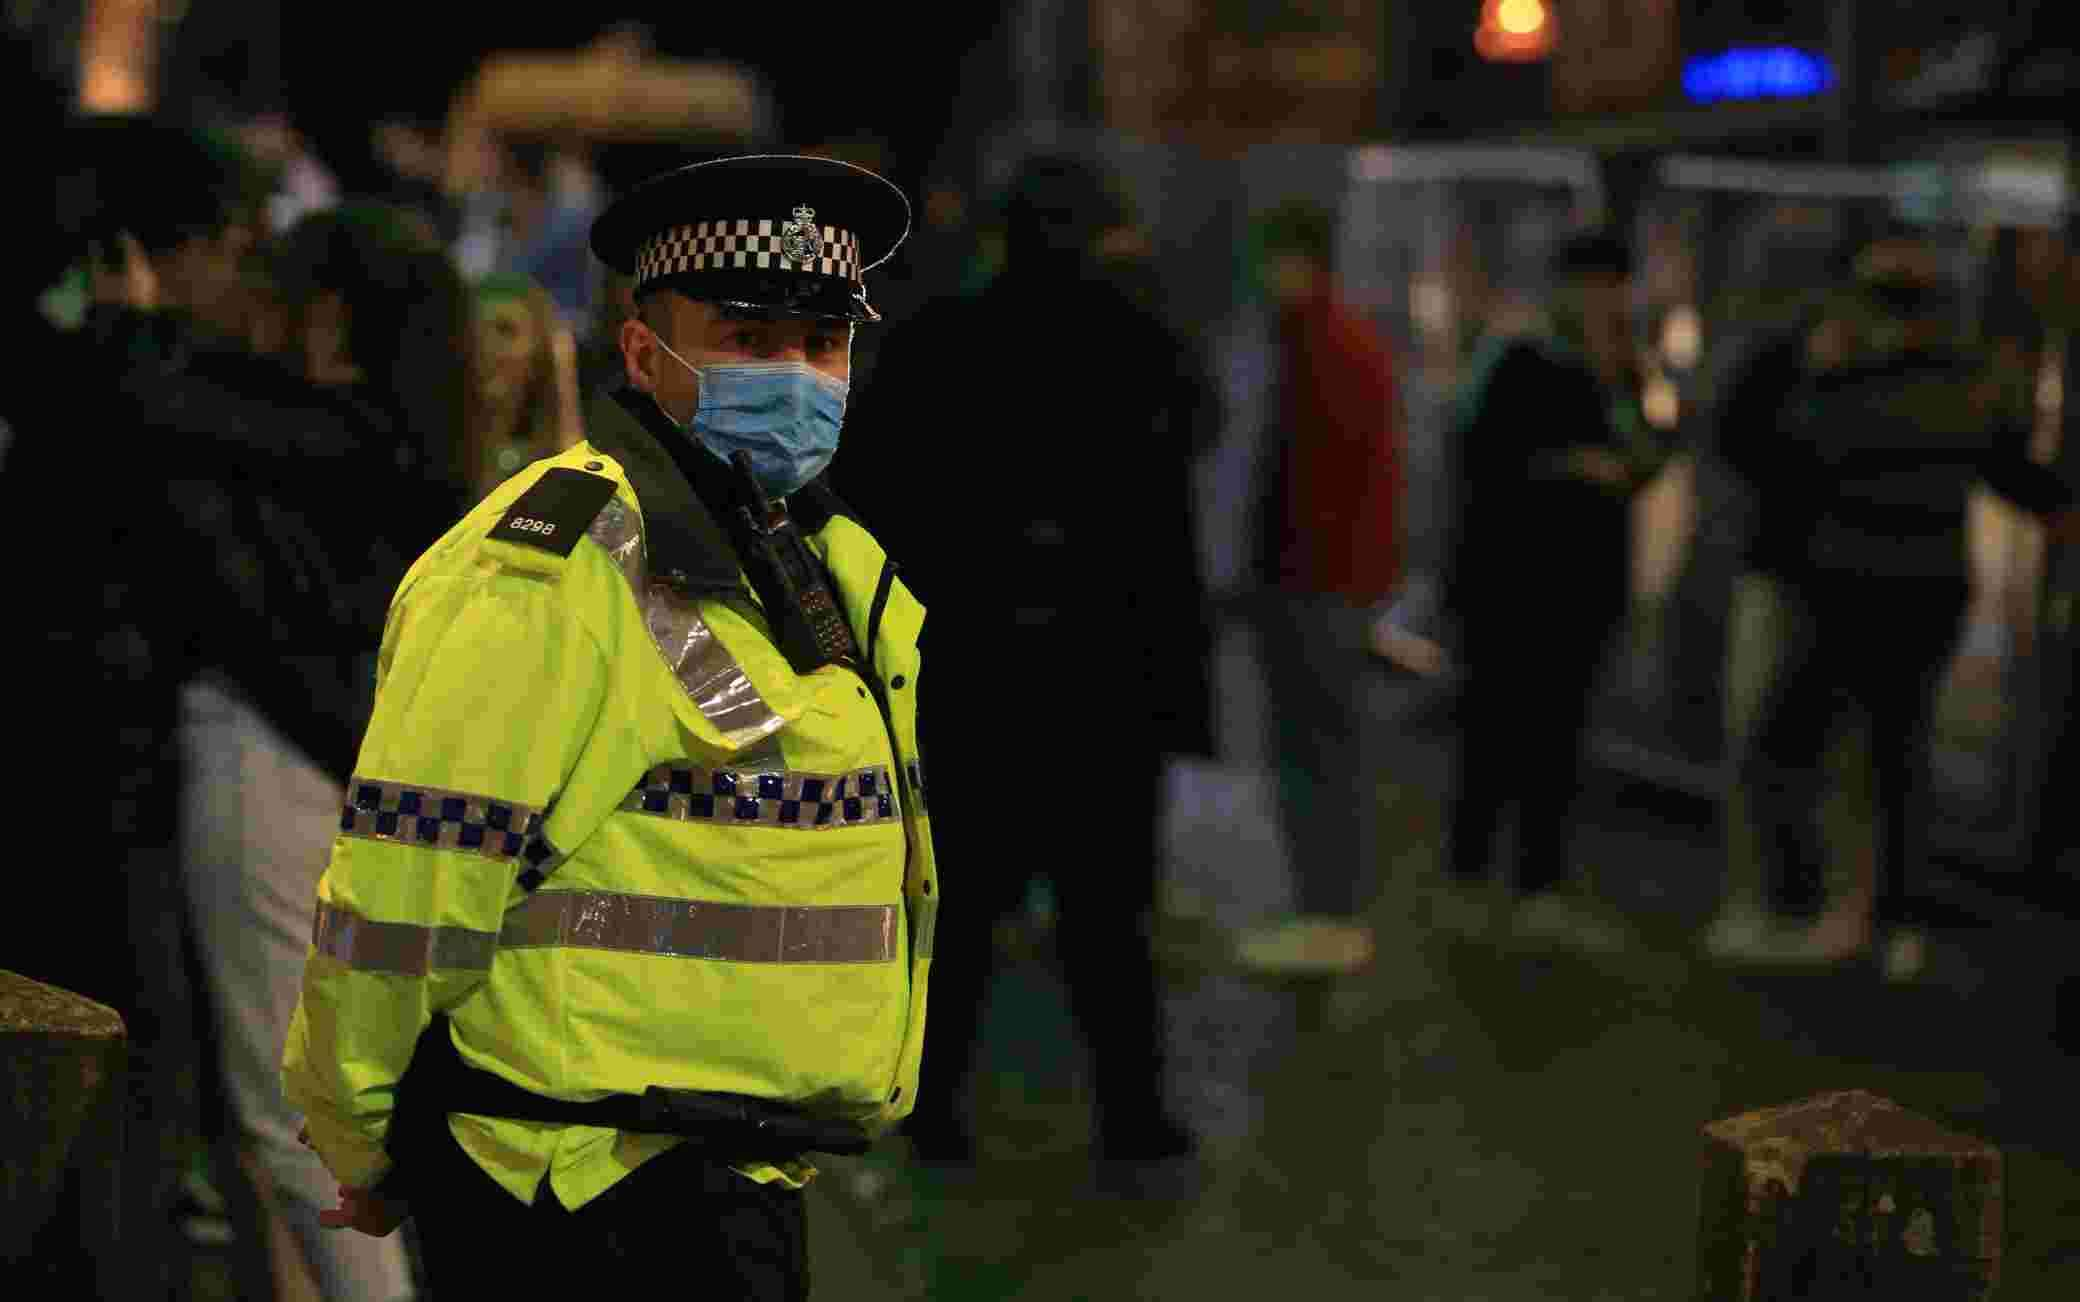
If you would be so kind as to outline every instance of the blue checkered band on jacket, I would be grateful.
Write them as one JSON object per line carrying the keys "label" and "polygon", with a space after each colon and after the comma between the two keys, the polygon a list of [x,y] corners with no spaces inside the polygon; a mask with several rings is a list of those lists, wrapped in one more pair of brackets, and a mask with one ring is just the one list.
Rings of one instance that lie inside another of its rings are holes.
{"label": "blue checkered band on jacket", "polygon": [[854,233],[829,225],[812,227],[818,239],[819,255],[800,262],[786,255],[789,222],[784,219],[743,219],[731,221],[707,221],[669,228],[643,242],[637,249],[635,264],[637,290],[656,278],[691,271],[733,269],[772,269],[810,272],[858,283],[861,278],[859,239]]}
{"label": "blue checkered band on jacket", "polygon": [[857,826],[893,820],[897,813],[893,777],[885,766],[835,776],[787,771],[741,772],[666,765],[653,769],[622,803],[620,809],[688,821],[761,825],[804,830]]}
{"label": "blue checkered band on jacket", "polygon": [[356,777],[351,780],[341,822],[341,834],[431,848],[449,848],[474,852],[494,861],[523,861],[533,870],[548,871],[557,856],[541,833],[542,814],[530,806],[474,794]]}

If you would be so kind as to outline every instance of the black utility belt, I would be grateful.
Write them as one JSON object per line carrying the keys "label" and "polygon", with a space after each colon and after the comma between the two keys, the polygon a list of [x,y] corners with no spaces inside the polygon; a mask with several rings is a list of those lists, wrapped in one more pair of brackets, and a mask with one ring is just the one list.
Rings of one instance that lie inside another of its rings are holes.
{"label": "black utility belt", "polygon": [[559,1100],[534,1094],[494,1074],[470,1066],[455,1052],[445,1018],[437,1017],[421,1039],[400,1090],[399,1107],[422,1115],[463,1113],[555,1124],[572,1124],[684,1137],[724,1160],[779,1160],[810,1152],[846,1155],[866,1152],[872,1139],[859,1123],[812,1115],[771,1101],[737,1095],[651,1086],[640,1095],[620,1094],[590,1102]]}
{"label": "black utility belt", "polygon": [[681,1136],[723,1153],[744,1156],[786,1157],[805,1152],[856,1154],[866,1152],[872,1141],[857,1124],[818,1118],[760,1100],[743,1096],[650,1086],[640,1095],[616,1095],[586,1103],[546,1098],[524,1090],[492,1074],[464,1066],[468,1077],[452,1095],[441,1100],[442,1111],[560,1124],[586,1125],[641,1133]]}

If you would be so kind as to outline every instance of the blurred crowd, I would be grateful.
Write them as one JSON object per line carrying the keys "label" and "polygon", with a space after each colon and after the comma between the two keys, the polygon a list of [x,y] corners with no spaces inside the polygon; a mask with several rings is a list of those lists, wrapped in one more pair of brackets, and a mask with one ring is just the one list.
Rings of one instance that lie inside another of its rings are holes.
{"label": "blurred crowd", "polygon": [[23,379],[7,403],[3,490],[14,517],[57,549],[30,581],[36,618],[17,649],[54,718],[45,745],[18,750],[11,779],[74,831],[46,913],[18,917],[4,944],[10,967],[104,1001],[131,1027],[130,1126],[118,1209],[75,1207],[48,1223],[35,1259],[53,1296],[164,1293],[224,1216],[239,1221],[241,1295],[272,1296],[267,1206],[326,1296],[404,1297],[413,1289],[403,1242],[324,1232],[316,1219],[334,1193],[282,1097],[277,1068],[309,935],[309,913],[371,700],[387,602],[411,562],[502,477],[576,439],[578,300],[556,301],[555,254],[586,256],[537,172],[515,163],[506,200],[527,215],[501,225],[475,276],[463,272],[455,199],[401,169],[392,193],[343,194],[283,122],[215,129],[139,118],[70,119],[28,102],[57,200],[23,245],[32,267],[8,305]]}
{"label": "blurred crowd", "polygon": [[[1904,982],[1923,964],[1921,807],[1936,699],[1967,623],[1974,496],[1988,488],[2065,538],[2073,492],[2049,467],[2036,383],[2064,322],[2023,302],[1961,328],[1952,276],[1915,229],[1870,229],[1816,264],[1807,293],[1743,316],[1680,422],[1657,418],[1653,338],[1631,237],[1607,228],[1568,231],[1545,250],[1540,293],[1456,332],[1447,559],[1434,576],[1408,564],[1407,389],[1421,367],[1342,287],[1337,213],[1300,201],[1272,208],[1249,231],[1242,303],[1269,392],[1245,438],[1249,491],[1210,527],[1245,539],[1240,591],[1207,593],[1192,469],[1236,423],[1201,330],[1170,320],[1122,180],[1088,156],[1036,151],[987,199],[995,233],[931,277],[897,275],[884,330],[865,337],[834,484],[876,530],[932,612],[924,745],[944,760],[1020,734],[1030,774],[940,764],[933,809],[952,874],[913,1151],[925,1162],[974,1162],[973,1051],[1002,924],[1038,909],[1052,919],[1074,1014],[1092,1050],[1100,1150],[1155,1161],[1190,1153],[1194,1140],[1166,1109],[1154,956],[1164,766],[1172,756],[1221,757],[1210,664],[1224,622],[1251,630],[1274,723],[1269,747],[1296,886],[1292,912],[1227,940],[1220,959],[1257,973],[1351,975],[1367,963],[1384,840],[1378,785],[1388,777],[1371,688],[1381,676],[1449,686],[1456,743],[1432,920],[1474,935],[1609,954],[1637,942],[1578,872],[1570,837],[1592,704],[1613,651],[1637,630],[1640,497],[1704,461],[1729,471],[1751,504],[1727,624],[1724,831],[1733,890],[1703,949],[1725,962],[1871,963]],[[351,192],[282,118],[220,126],[71,118],[26,75],[8,76],[53,196],[10,261],[5,303],[18,370],[0,405],[0,491],[18,535],[23,683],[45,716],[8,777],[64,853],[43,908],[10,911],[0,962],[121,1010],[135,1047],[121,1257],[96,1252],[110,1231],[77,1206],[45,1228],[36,1266],[54,1287],[121,1278],[166,1293],[197,1219],[237,1220],[244,1296],[273,1295],[267,1215],[328,1299],[412,1295],[410,1244],[320,1230],[332,1192],[281,1096],[275,1067],[304,961],[310,909],[369,706],[389,596],[416,557],[505,477],[582,439],[581,397],[621,379],[615,332],[633,304],[585,242],[611,190],[583,142],[383,123],[374,130],[388,182]],[[1821,833],[1844,727],[1860,719],[1867,854],[1853,863]],[[1033,802],[1006,857],[1004,784],[1089,789],[1068,834],[1062,798]],[[824,146],[871,163],[872,141]]]}
{"label": "blurred crowd", "polygon": [[[1518,893],[1536,901],[1568,873],[1564,823],[1590,695],[1632,598],[1634,542],[1625,504],[1678,457],[1721,473],[1744,506],[1734,537],[1730,607],[1719,612],[1725,783],[1720,793],[1731,893],[1703,948],[1722,961],[1832,965],[1869,958],[1890,981],[1914,979],[1926,963],[1926,918],[1916,903],[1927,873],[1937,699],[1968,631],[1976,506],[1987,492],[2041,522],[2042,536],[2062,542],[2070,528],[2071,489],[2051,469],[2035,392],[2047,358],[2044,322],[2018,337],[2013,314],[1988,316],[1976,330],[1960,308],[1965,288],[1924,229],[1880,222],[1825,248],[1798,295],[1720,320],[1727,337],[1687,419],[1655,437],[1645,329],[1630,319],[1640,295],[1624,245],[1607,240],[1585,264],[1580,242],[1564,246],[1555,266],[1551,356],[1589,359],[1604,412],[1572,427],[1599,431],[1564,448],[1486,432],[1480,421],[1515,401],[1517,429],[1552,428],[1564,379],[1505,381],[1506,343],[1471,383],[1452,445],[1468,466],[1446,593],[1469,664],[1468,715],[1449,855],[1454,874],[1470,878],[1489,852],[1498,774],[1519,773]],[[1578,894],[1568,907],[1520,905],[1519,925],[1596,950],[1627,943],[1615,918]],[[1860,846],[1829,845],[1822,814],[1844,783],[1838,756],[1846,744]],[[1539,566],[1512,528],[1555,543],[1552,574],[1486,617],[1482,609]],[[1483,644],[1509,647],[1509,685],[1479,671]],[[1526,753],[1543,739],[1554,745],[1538,779]],[[1526,657],[1520,639],[1535,626],[1541,652]],[[1488,702],[1503,692],[1517,697],[1491,716]]]}

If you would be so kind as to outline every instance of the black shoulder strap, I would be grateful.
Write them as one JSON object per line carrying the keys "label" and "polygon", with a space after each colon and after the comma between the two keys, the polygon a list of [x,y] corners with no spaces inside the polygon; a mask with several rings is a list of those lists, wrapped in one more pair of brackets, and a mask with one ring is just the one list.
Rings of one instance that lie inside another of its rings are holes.
{"label": "black shoulder strap", "polygon": [[608,477],[563,467],[549,469],[513,503],[487,535],[492,539],[534,547],[568,558],[581,537],[615,493],[615,482]]}

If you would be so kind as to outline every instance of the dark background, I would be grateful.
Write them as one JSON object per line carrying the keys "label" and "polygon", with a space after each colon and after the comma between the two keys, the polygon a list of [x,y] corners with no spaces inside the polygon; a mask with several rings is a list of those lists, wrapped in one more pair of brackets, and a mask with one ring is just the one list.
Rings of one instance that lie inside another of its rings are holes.
{"label": "dark background", "polygon": [[[869,128],[884,136],[896,152],[899,171],[915,177],[927,166],[956,95],[965,52],[987,39],[1000,20],[996,5],[937,6],[918,21],[888,22],[875,7],[674,5],[625,15],[650,30],[658,54],[686,59],[725,59],[748,66],[763,79],[781,113],[779,144],[799,146]],[[375,0],[360,5],[283,5],[281,55],[286,108],[353,187],[355,169],[367,166],[367,115],[372,110],[437,122],[482,56],[501,50],[567,51],[588,42],[619,20],[611,11],[574,14],[501,5],[471,22],[471,10]]]}

